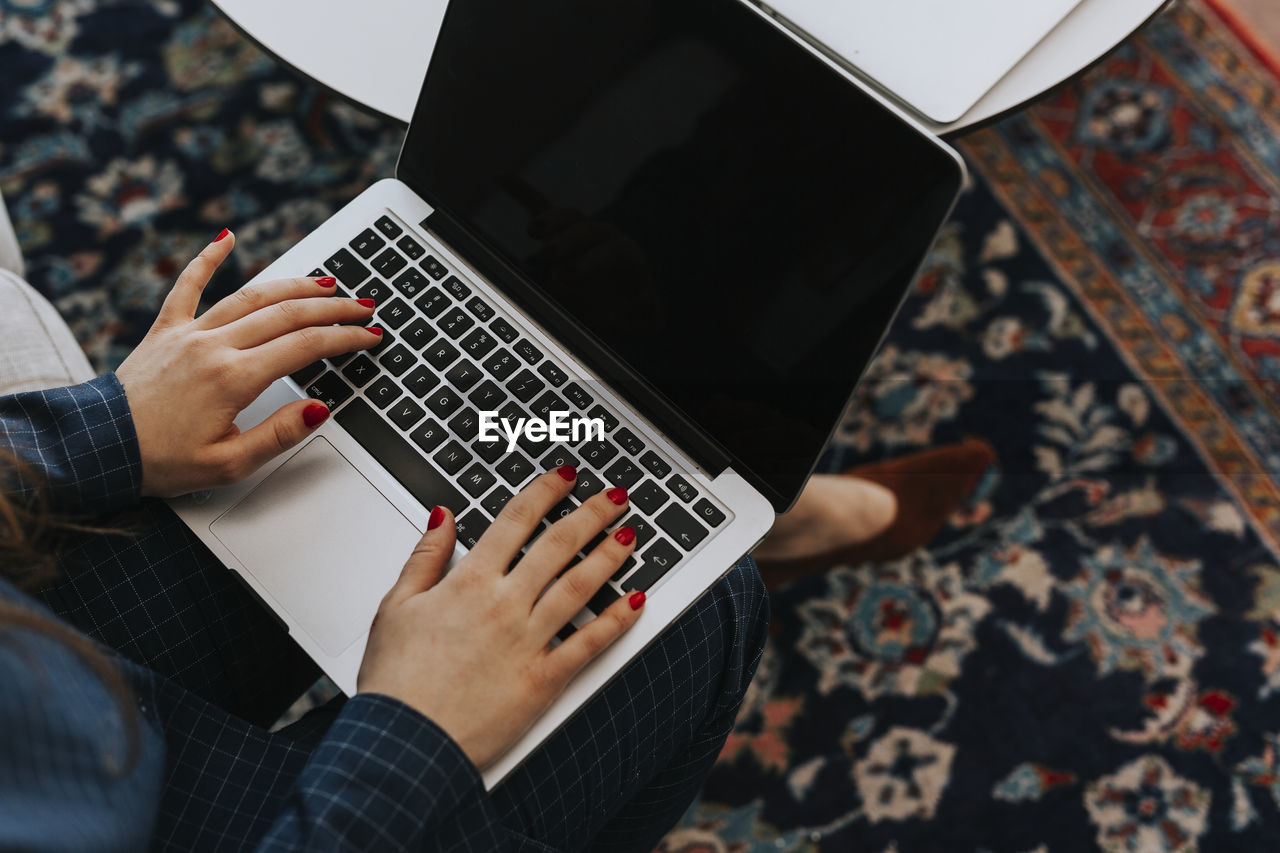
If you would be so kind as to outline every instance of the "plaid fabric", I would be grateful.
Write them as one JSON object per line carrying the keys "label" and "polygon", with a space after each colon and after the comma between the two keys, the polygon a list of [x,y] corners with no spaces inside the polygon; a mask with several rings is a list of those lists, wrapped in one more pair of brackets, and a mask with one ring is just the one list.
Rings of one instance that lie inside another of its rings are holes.
{"label": "plaid fabric", "polygon": [[[79,536],[62,551],[63,577],[39,597],[52,611],[123,656],[147,735],[160,745],[164,764],[111,782],[134,793],[91,816],[133,827],[154,825],[154,845],[161,849],[267,849],[610,850],[648,850],[689,804],[725,739],[764,645],[768,602],[752,563],[744,561],[490,795],[458,746],[429,720],[394,699],[365,695],[332,703],[277,733],[262,728],[314,675],[315,669],[264,610],[160,502],[138,502],[139,461],[126,400],[113,375],[73,388],[0,398],[0,437],[54,481],[59,509],[91,513],[128,534]],[[54,702],[40,719],[0,716],[33,752],[22,772],[48,773],[66,827],[82,823],[105,781],[40,757],[107,746],[89,737],[103,704]],[[6,696],[20,707],[39,692],[42,653],[7,675]],[[34,830],[19,814],[0,814],[0,848]],[[76,691],[92,690],[93,675],[73,665],[60,679]],[[39,607],[6,585],[0,585],[0,600]],[[35,484],[18,483],[24,495]]]}

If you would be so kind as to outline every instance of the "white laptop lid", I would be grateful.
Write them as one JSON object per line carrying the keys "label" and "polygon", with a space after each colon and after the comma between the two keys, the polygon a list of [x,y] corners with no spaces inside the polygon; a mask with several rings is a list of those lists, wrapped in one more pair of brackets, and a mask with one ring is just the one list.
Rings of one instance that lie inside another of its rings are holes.
{"label": "white laptop lid", "polygon": [[826,47],[922,114],[941,124],[957,121],[1046,36],[1082,1],[1076,0],[887,0],[760,0],[807,37]]}

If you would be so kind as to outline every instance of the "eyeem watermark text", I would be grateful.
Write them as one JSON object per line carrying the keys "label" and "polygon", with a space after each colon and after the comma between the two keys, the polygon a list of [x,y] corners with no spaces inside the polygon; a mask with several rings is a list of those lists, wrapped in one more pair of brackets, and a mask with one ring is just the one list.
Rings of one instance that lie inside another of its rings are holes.
{"label": "eyeem watermark text", "polygon": [[506,418],[500,418],[495,411],[480,412],[479,437],[480,441],[494,441],[505,435],[508,441],[507,453],[516,450],[518,440],[523,436],[534,442],[549,441],[578,443],[583,440],[603,440],[605,435],[604,421],[600,418],[572,417],[568,411],[551,411],[548,418],[520,418],[514,421]]}

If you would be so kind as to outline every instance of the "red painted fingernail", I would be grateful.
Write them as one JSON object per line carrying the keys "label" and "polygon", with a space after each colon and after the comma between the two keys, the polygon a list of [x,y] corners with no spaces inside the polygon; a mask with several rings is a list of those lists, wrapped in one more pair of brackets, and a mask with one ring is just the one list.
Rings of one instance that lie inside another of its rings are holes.
{"label": "red painted fingernail", "polygon": [[628,493],[626,489],[621,487],[616,487],[607,491],[606,495],[610,501],[619,506],[625,505],[628,500]]}
{"label": "red painted fingernail", "polygon": [[328,288],[336,286],[336,278],[328,276],[316,278],[315,280],[316,284],[322,287]]}
{"label": "red painted fingernail", "polygon": [[432,510],[429,519],[427,529],[433,530],[440,526],[444,521],[445,515],[443,508],[439,506],[435,506]]}
{"label": "red painted fingernail", "polygon": [[356,300],[361,306],[368,308],[372,308],[376,306],[375,300],[368,298],[361,298]]}
{"label": "red painted fingernail", "polygon": [[377,336],[381,337],[383,334],[383,330],[378,327],[366,327],[365,330]]}
{"label": "red painted fingernail", "polygon": [[620,528],[613,534],[616,541],[625,546],[629,545],[635,540],[636,534],[634,529],[628,525]]}
{"label": "red painted fingernail", "polygon": [[305,408],[303,412],[303,418],[305,425],[309,428],[315,428],[324,422],[330,416],[330,411],[325,405],[318,403],[313,403]]}
{"label": "red painted fingernail", "polygon": [[575,480],[577,476],[577,470],[575,466],[569,465],[564,465],[557,468],[556,470],[560,477],[566,481],[571,482]]}
{"label": "red painted fingernail", "polygon": [[637,591],[630,596],[629,600],[630,608],[634,611],[638,610],[645,605],[646,597],[644,591]]}
{"label": "red painted fingernail", "polygon": [[225,238],[229,234],[229,230],[227,228],[223,228],[220,232],[215,238],[213,242],[218,242]]}

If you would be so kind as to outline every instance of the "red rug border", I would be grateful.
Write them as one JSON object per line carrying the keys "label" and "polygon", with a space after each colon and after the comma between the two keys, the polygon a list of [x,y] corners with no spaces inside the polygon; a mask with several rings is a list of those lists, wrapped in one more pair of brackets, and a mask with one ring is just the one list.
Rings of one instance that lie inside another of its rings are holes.
{"label": "red rug border", "polygon": [[1245,19],[1243,14],[1228,0],[1202,0],[1228,27],[1270,71],[1280,82],[1280,53],[1263,39],[1257,32],[1254,26]]}

